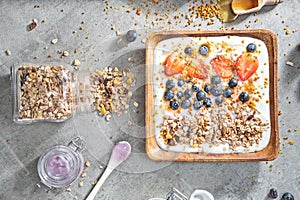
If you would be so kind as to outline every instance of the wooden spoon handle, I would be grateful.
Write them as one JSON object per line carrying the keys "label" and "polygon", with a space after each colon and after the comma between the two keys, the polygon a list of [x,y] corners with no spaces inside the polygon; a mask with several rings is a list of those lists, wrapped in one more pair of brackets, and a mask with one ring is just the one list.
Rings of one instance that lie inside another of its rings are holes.
{"label": "wooden spoon handle", "polygon": [[282,0],[264,0],[264,5],[275,5],[280,3],[284,1]]}

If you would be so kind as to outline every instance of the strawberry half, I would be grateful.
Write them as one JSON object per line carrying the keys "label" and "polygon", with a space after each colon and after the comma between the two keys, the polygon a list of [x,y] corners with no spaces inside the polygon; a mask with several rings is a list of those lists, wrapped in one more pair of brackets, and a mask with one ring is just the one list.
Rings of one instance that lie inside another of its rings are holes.
{"label": "strawberry half", "polygon": [[229,59],[222,57],[215,57],[217,58],[213,58],[210,62],[216,73],[216,74],[222,78],[228,78],[232,77],[234,66],[234,62],[230,59]]}
{"label": "strawberry half", "polygon": [[166,76],[171,76],[182,72],[186,65],[185,61],[174,54],[170,54],[166,59],[164,63],[165,69],[164,67],[164,72]]}
{"label": "strawberry half", "polygon": [[237,61],[236,62],[236,68],[238,77],[243,81],[244,81],[250,78],[256,71],[259,65],[259,63],[257,57],[252,55],[253,54],[247,53],[238,57]]}

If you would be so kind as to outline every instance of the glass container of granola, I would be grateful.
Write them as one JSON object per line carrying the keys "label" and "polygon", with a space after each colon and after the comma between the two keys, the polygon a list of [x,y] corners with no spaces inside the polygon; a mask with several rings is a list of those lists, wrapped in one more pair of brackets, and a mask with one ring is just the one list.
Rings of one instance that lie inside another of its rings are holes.
{"label": "glass container of granola", "polygon": [[77,137],[73,139],[67,146],[63,145],[57,145],[50,148],[43,153],[40,157],[37,166],[38,173],[42,183],[46,186],[51,189],[56,188],[64,188],[68,186],[78,179],[83,170],[84,166],[84,161],[83,157],[81,153],[85,148],[85,141],[80,138],[81,137]]}
{"label": "glass container of granola", "polygon": [[88,74],[84,72],[80,73],[71,66],[69,65],[57,63],[45,64],[33,64],[28,63],[15,65],[11,69],[12,92],[13,98],[13,119],[15,123],[27,124],[40,121],[55,122],[61,122],[67,120],[77,111],[91,110],[90,93],[90,86]]}

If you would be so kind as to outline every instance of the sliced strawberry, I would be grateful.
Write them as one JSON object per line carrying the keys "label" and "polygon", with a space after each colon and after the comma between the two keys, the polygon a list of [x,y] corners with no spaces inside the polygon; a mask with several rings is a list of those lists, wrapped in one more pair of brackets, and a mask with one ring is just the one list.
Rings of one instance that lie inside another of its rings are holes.
{"label": "sliced strawberry", "polygon": [[234,62],[230,59],[229,59],[222,57],[215,57],[217,58],[213,58],[210,62],[216,73],[216,74],[222,78],[228,78],[232,77],[232,75],[234,67]]}
{"label": "sliced strawberry", "polygon": [[201,79],[203,79],[207,78],[208,74],[208,72],[206,66],[203,62],[202,60],[199,60],[194,63],[192,63],[185,68],[186,74],[190,77]]}
{"label": "sliced strawberry", "polygon": [[166,59],[164,63],[165,69],[164,68],[165,75],[170,76],[177,74],[182,72],[186,65],[185,61],[174,54],[170,54]]}
{"label": "sliced strawberry", "polygon": [[253,54],[247,53],[238,57],[237,61],[236,62],[236,68],[238,77],[243,81],[247,80],[248,79],[255,73],[258,67],[259,63],[257,57],[252,55]]}

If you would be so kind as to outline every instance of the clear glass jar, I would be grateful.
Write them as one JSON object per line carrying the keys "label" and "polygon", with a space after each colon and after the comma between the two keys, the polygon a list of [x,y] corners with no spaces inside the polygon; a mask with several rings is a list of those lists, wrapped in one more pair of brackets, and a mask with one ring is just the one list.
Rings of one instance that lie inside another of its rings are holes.
{"label": "clear glass jar", "polygon": [[70,143],[66,146],[62,145],[57,145],[50,148],[43,153],[40,157],[37,166],[38,173],[42,183],[51,189],[56,188],[63,188],[67,187],[75,181],[76,181],[82,172],[84,167],[84,160],[81,152],[85,147],[85,142],[79,137],[75,137],[77,138],[72,139]]}
{"label": "clear glass jar", "polygon": [[61,122],[66,120],[73,116],[75,112],[89,111],[92,110],[89,75],[89,72],[80,72],[69,65],[57,63],[45,64],[40,64],[25,63],[12,66],[11,71],[11,79],[13,102],[13,119],[15,123],[27,124],[40,121],[55,122]]}

